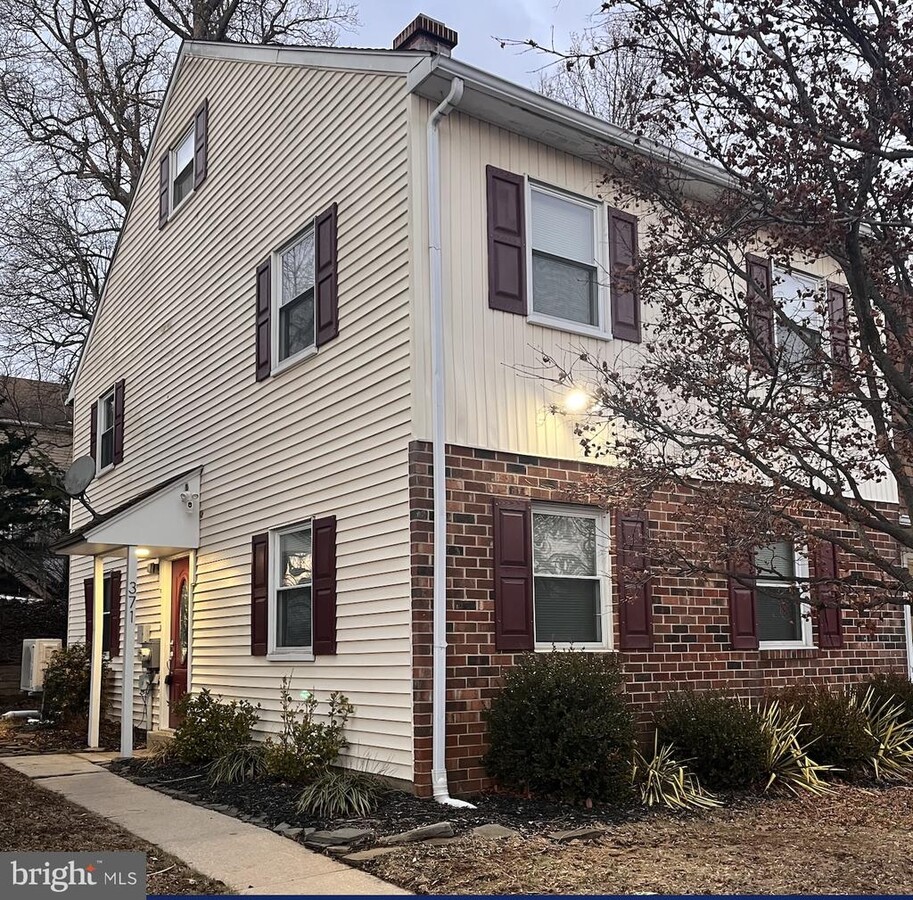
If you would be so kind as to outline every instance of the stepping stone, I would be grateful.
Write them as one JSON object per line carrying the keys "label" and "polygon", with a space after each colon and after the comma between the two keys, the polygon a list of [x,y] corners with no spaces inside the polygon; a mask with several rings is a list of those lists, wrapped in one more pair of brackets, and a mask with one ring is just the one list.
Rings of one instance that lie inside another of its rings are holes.
{"label": "stepping stone", "polygon": [[423,841],[432,838],[447,838],[455,836],[452,824],[448,821],[419,827],[402,833],[381,837],[377,842],[382,845],[395,845]]}
{"label": "stepping stone", "polygon": [[582,840],[599,838],[608,832],[608,829],[600,827],[584,827],[576,829],[549,833],[547,836],[551,839],[558,842],[566,842],[577,839]]}
{"label": "stepping stone", "polygon": [[343,857],[346,861],[359,862],[368,861],[396,852],[397,847],[377,847],[349,854]]}
{"label": "stepping stone", "polygon": [[449,837],[433,838],[427,839],[421,842],[424,846],[443,846],[461,841],[461,837],[455,836],[453,837]]}
{"label": "stepping stone", "polygon": [[476,837],[484,839],[497,839],[515,837],[520,837],[519,832],[498,824],[491,823],[476,827],[471,830],[471,834]]}
{"label": "stepping stone", "polygon": [[306,837],[305,843],[309,845],[324,848],[334,846],[349,845],[353,849],[374,839],[374,834],[372,830],[349,828],[343,828],[332,831],[314,831]]}

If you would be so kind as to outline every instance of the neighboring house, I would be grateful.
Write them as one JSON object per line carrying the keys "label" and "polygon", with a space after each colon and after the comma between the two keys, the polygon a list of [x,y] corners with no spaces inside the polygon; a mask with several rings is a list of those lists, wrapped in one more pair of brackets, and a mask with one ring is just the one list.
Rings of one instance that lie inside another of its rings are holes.
{"label": "neighboring house", "polygon": [[[808,618],[780,603],[776,583],[745,586],[657,577],[646,586],[619,584],[619,561],[636,566],[642,529],[674,530],[660,503],[644,516],[568,502],[587,470],[569,420],[545,412],[554,395],[515,369],[575,346],[599,355],[636,347],[645,326],[635,288],[600,284],[599,269],[624,268],[635,254],[643,209],[612,210],[600,196],[605,146],[632,142],[620,129],[450,58],[456,33],[421,16],[398,39],[394,51],[184,44],[73,388],[76,456],[94,455],[99,473],[88,494],[102,517],[93,522],[74,505],[71,534],[59,547],[72,563],[69,641],[85,640],[87,609],[96,636],[106,634],[116,682],[111,713],[120,715],[124,660],[120,610],[137,565],[135,614],[141,638],[161,636],[163,669],[149,711],[133,690],[134,718],[166,730],[182,693],[201,689],[262,704],[262,730],[278,724],[280,678],[292,672],[295,690],[343,691],[357,707],[350,726],[349,764],[382,771],[438,796],[482,787],[483,710],[517,653],[558,644],[620,653],[634,700],[649,703],[676,686],[727,686],[750,695],[805,675],[850,681],[871,668],[905,668],[904,616],[887,611],[874,634],[850,613]],[[835,562],[786,545],[774,549],[783,572]],[[446,444],[447,510],[434,500],[432,462]],[[808,276],[831,279],[836,268],[821,261]],[[446,643],[446,720],[442,661]],[[714,173],[693,161],[701,178]]]}

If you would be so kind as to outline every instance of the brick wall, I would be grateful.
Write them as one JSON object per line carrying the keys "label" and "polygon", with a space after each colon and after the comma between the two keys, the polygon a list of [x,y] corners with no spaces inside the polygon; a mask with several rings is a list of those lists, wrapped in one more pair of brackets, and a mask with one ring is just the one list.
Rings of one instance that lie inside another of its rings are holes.
{"label": "brick wall", "polygon": [[[581,503],[579,483],[592,465],[469,448],[447,446],[448,559],[447,572],[448,613],[447,764],[452,792],[468,794],[487,786],[480,760],[486,743],[483,711],[497,692],[502,672],[514,663],[514,654],[497,652],[494,643],[494,616],[491,500],[498,496],[522,496],[536,501]],[[645,716],[666,692],[689,686],[699,689],[726,688],[750,697],[807,678],[834,684],[857,681],[873,671],[906,671],[906,653],[902,610],[889,610],[860,617],[844,611],[844,648],[830,650],[810,649],[731,651],[726,581],[659,576],[652,580],[654,650],[620,652],[628,694]],[[432,586],[431,445],[414,442],[410,448],[410,485],[412,562],[415,745],[415,779],[418,792],[430,794],[431,746]],[[676,532],[674,504],[659,502],[647,510],[650,531]],[[618,615],[613,609],[614,646],[618,646]]]}

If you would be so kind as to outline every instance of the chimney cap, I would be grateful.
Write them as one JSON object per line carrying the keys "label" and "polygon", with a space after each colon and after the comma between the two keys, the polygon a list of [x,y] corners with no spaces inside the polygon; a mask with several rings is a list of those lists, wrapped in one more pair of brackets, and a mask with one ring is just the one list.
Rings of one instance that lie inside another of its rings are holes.
{"label": "chimney cap", "polygon": [[444,24],[424,14],[419,14],[395,39],[392,46],[394,50],[428,50],[449,56],[451,49],[458,44],[458,33]]}

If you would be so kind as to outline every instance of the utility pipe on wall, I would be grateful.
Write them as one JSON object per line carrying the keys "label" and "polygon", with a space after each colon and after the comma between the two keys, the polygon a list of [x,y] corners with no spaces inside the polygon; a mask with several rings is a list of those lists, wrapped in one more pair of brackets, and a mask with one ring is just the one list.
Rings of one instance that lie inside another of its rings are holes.
{"label": "utility pipe on wall", "polygon": [[472,808],[471,804],[450,797],[445,760],[446,732],[446,621],[447,617],[446,584],[447,513],[446,504],[444,322],[441,235],[440,165],[438,125],[461,101],[464,85],[462,79],[454,78],[446,97],[430,116],[427,127],[428,206],[431,331],[432,396],[433,514],[434,571],[433,580],[432,759],[432,782],[434,800],[446,805]]}

